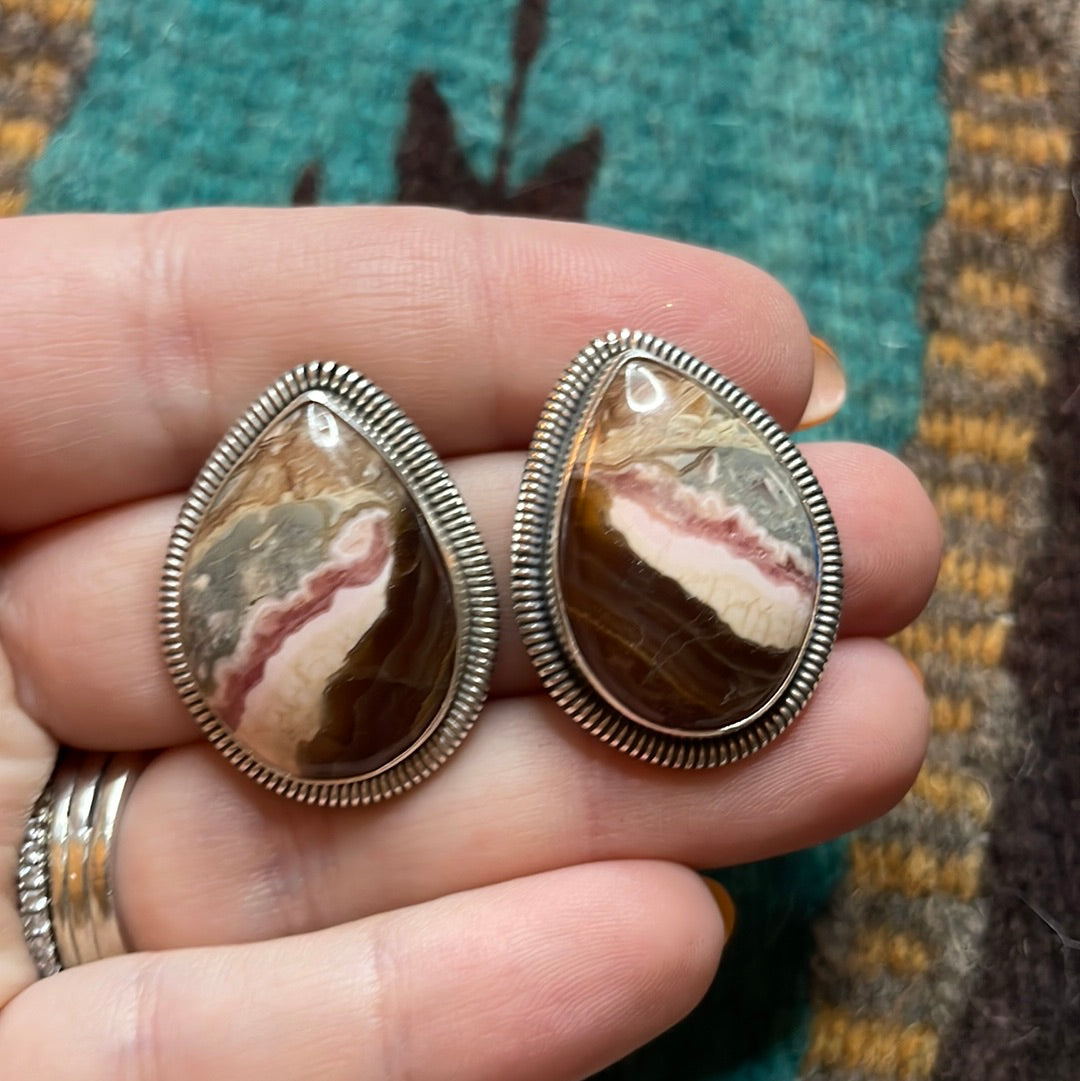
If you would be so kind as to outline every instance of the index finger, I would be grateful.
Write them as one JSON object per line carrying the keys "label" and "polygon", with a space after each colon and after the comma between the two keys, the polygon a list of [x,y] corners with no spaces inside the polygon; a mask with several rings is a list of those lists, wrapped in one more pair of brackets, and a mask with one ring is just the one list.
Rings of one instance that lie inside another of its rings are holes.
{"label": "index finger", "polygon": [[81,216],[13,219],[0,224],[0,349],[6,385],[0,400],[0,531],[19,531],[113,504],[187,487],[208,452],[251,399],[284,370],[310,359],[335,359],[358,369],[393,396],[444,456],[525,446],[545,395],[564,366],[588,340],[623,326],[638,327],[676,341],[723,371],[790,427],[798,419],[809,391],[812,363],[808,331],[795,303],[775,280],[738,259],[682,244],[584,225],[463,215],[434,209],[369,207],[295,210],[197,209],[145,216]]}

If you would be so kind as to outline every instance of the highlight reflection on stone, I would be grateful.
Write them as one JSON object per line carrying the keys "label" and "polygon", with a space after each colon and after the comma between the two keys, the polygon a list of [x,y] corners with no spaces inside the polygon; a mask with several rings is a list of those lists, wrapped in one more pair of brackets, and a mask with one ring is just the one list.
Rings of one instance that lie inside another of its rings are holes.
{"label": "highlight reflection on stone", "polygon": [[264,430],[208,507],[191,542],[180,586],[180,630],[189,665],[202,695],[219,720],[263,763],[306,780],[338,779],[366,774],[387,766],[419,742],[437,718],[450,691],[457,648],[457,621],[452,587],[445,561],[415,501],[376,449],[334,411],[318,401],[303,400]]}
{"label": "highlight reflection on stone", "polygon": [[816,536],[793,479],[758,433],[723,401],[698,382],[659,363],[635,357],[617,366],[578,442],[562,507],[556,577],[569,633],[598,690],[618,708],[654,726],[675,731],[710,732],[745,719],[769,703],[786,684],[798,660],[813,615],[820,569]]}

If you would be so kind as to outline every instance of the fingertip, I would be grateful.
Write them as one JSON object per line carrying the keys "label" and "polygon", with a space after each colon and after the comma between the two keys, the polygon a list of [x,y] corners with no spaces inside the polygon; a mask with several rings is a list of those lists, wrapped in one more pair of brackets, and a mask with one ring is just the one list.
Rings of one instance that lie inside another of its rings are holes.
{"label": "fingertip", "polygon": [[891,454],[878,448],[854,443],[820,443],[805,448],[806,457],[825,489],[838,529],[844,554],[844,604],[840,628],[841,635],[887,636],[896,632],[916,618],[926,604],[936,583],[942,548],[942,529],[933,505],[913,470]]}
{"label": "fingertip", "polygon": [[793,295],[782,284],[764,270],[728,256],[731,267],[721,284],[724,296],[712,299],[712,307],[721,309],[723,326],[701,319],[701,312],[707,310],[708,300],[702,297],[697,309],[700,326],[677,327],[673,339],[757,397],[784,429],[795,430],[811,396],[814,376],[813,340],[804,313]]}
{"label": "fingertip", "polygon": [[841,656],[843,664],[857,680],[862,672],[863,687],[873,687],[872,697],[865,692],[862,696],[865,706],[860,719],[859,753],[849,758],[848,799],[859,808],[863,819],[876,818],[890,810],[909,790],[924,761],[930,733],[929,703],[921,682],[909,663],[898,650],[876,638],[846,639]]}
{"label": "fingertip", "polygon": [[922,763],[928,739],[928,716],[925,696],[913,672],[898,651],[876,638],[846,638],[833,649],[816,690],[804,712],[760,759],[732,767],[726,790],[717,793],[718,810],[725,813],[725,829],[715,851],[705,851],[703,862],[712,866],[724,866],[808,847],[845,833],[889,811],[908,791]]}
{"label": "fingertip", "polygon": [[922,671],[911,659],[886,643],[881,644],[899,655],[905,666],[907,677],[914,685],[909,691],[912,703],[911,731],[909,742],[909,753],[904,762],[906,769],[906,776],[901,798],[911,786],[925,759],[931,734],[931,708]]}
{"label": "fingertip", "polygon": [[[644,1017],[651,1016],[658,1032],[677,1022],[698,1004],[712,982],[728,937],[728,919],[714,888],[726,893],[718,883],[711,883],[682,865],[660,861],[617,861],[603,866],[614,876],[622,902],[623,947],[634,960],[639,990],[635,1005]],[[734,908],[728,896],[727,903],[732,924]]]}

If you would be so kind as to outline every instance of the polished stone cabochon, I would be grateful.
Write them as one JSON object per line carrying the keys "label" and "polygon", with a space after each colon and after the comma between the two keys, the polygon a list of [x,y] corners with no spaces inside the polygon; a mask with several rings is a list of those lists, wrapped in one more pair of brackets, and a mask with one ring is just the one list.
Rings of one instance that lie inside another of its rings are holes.
{"label": "polished stone cabochon", "polygon": [[445,560],[415,500],[376,448],[325,401],[310,397],[293,404],[260,434],[210,502],[191,540],[179,586],[181,639],[189,669],[208,707],[242,746],[266,766],[304,780],[337,780],[367,776],[387,768],[422,741],[438,719],[452,690],[458,638],[454,593]]}
{"label": "polished stone cabochon", "polygon": [[712,734],[747,723],[783,691],[797,666],[814,614],[821,571],[816,533],[793,476],[754,427],[718,395],[691,377],[648,358],[624,358],[605,376],[572,451],[558,521],[555,586],[565,640],[597,692],[622,713],[649,726],[678,734]]}

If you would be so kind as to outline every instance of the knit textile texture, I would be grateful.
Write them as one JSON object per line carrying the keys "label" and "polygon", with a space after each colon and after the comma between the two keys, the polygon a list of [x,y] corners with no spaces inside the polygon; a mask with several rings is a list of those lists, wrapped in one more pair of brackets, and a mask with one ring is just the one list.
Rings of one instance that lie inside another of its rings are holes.
{"label": "knit textile texture", "polygon": [[[914,310],[921,238],[940,205],[947,124],[937,96],[941,33],[958,0],[687,0],[678,4],[646,0],[551,0],[541,44],[529,69],[505,175],[508,194],[533,189],[551,159],[599,132],[603,147],[586,205],[590,220],[686,239],[742,254],[779,277],[803,304],[811,322],[848,363],[850,402],[831,432],[898,448],[916,424],[923,341]],[[411,105],[425,102],[421,78],[429,76],[454,122],[459,152],[477,176],[492,179],[498,171],[512,72],[518,0],[398,0],[97,0],[93,21],[99,54],[92,78],[61,139],[54,140],[34,170],[33,210],[142,210],[207,203],[285,204],[307,165],[318,162],[320,202],[383,202],[414,197],[397,170]],[[477,196],[448,161],[422,199],[468,206]]]}
{"label": "knit textile texture", "polygon": [[894,813],[844,841],[719,874],[736,899],[739,926],[706,1002],[676,1030],[604,1072],[605,1081],[790,1081],[1073,1079],[1080,1050],[1080,894],[1080,699],[1070,670],[1080,645],[1080,491],[1075,473],[1080,405],[1080,245],[1073,197],[1080,61],[1075,0],[693,0],[676,5],[650,0],[429,0],[97,0],[0,0],[0,213],[146,209],[215,203],[413,202],[604,222],[728,249],[780,276],[845,363],[850,401],[821,434],[904,450],[943,515],[947,547],[938,591],[926,615],[898,640],[923,671],[934,710],[930,756],[911,793]]}
{"label": "knit textile texture", "polygon": [[960,13],[947,38],[947,90],[952,134],[944,213],[927,238],[923,293],[928,339],[922,416],[907,456],[935,499],[945,527],[946,549],[936,593],[925,615],[898,640],[923,671],[933,708],[933,730],[927,762],[909,795],[893,813],[857,833],[850,846],[848,875],[818,929],[816,1009],[804,1076],[809,1079],[1029,1078],[1050,1081],[1079,1077],[1080,965],[1066,925],[1080,910],[1080,760],[1075,659],[1080,633],[1080,494],[1075,471],[1079,399],[1076,209],[1069,193],[1080,86],[1080,20],[1074,3],[974,0]]}
{"label": "knit textile texture", "polygon": [[85,0],[54,0],[50,2],[23,0],[4,0],[0,5],[0,218],[20,213],[25,206],[27,175],[31,164],[43,153],[50,134],[66,116],[92,57],[92,40],[88,22],[93,5]]}

